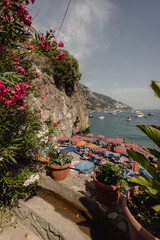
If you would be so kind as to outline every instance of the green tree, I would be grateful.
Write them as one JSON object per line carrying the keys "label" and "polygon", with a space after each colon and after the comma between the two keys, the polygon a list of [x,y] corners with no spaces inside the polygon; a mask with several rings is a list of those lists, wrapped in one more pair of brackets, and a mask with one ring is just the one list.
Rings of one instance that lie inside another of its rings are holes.
{"label": "green tree", "polygon": [[65,58],[61,61],[55,61],[54,64],[54,76],[55,82],[58,88],[64,88],[66,92],[66,94],[70,95],[74,90],[76,85],[80,79],[81,78],[81,74],[79,70],[79,65],[78,61],[74,56],[70,55],[68,51],[67,50],[63,50],[63,51],[65,54]]}

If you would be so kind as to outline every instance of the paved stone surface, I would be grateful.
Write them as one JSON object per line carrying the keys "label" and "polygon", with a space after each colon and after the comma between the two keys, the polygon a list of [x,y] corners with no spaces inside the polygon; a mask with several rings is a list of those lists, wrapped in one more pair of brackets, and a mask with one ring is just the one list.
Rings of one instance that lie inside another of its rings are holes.
{"label": "paved stone surface", "polygon": [[38,236],[29,229],[23,225],[19,223],[18,224],[16,227],[17,228],[12,227],[8,227],[3,229],[3,230],[0,234],[0,240],[41,240],[43,239],[39,236]]}

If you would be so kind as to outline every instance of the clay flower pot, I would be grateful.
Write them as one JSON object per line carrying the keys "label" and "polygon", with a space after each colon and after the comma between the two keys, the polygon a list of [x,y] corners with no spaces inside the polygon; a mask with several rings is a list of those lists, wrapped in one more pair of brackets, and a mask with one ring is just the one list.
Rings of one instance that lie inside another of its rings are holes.
{"label": "clay flower pot", "polygon": [[69,170],[69,166],[70,168],[71,163],[67,163],[69,164],[66,164],[62,166],[52,164],[48,167],[50,167],[51,174],[53,179],[57,181],[61,181],[65,179],[67,177]]}
{"label": "clay flower pot", "polygon": [[[130,190],[128,190],[126,194],[126,195],[123,196],[123,200],[122,203],[125,215],[126,215],[128,222],[130,233],[131,240],[160,240],[160,239],[155,237],[144,228],[142,226],[133,216],[129,210],[127,206],[127,200],[129,199],[130,195]],[[138,187],[136,187],[136,190],[138,190]]]}
{"label": "clay flower pot", "polygon": [[120,191],[118,186],[109,186],[102,183],[97,180],[96,175],[96,173],[93,178],[95,183],[96,189],[97,199],[98,197],[99,202],[109,205],[114,205],[118,202],[120,195]]}

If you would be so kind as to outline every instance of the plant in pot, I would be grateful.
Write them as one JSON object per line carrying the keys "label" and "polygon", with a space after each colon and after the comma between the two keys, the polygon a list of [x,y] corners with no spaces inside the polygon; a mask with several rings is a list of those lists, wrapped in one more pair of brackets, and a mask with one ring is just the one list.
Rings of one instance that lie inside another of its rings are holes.
{"label": "plant in pot", "polygon": [[67,177],[69,170],[69,169],[71,162],[72,156],[67,154],[67,152],[63,154],[58,151],[53,147],[55,146],[50,146],[47,155],[48,153],[49,159],[49,166],[51,173],[53,179],[57,181],[59,181],[63,180]]}
{"label": "plant in pot", "polygon": [[95,168],[94,180],[96,188],[96,192],[98,200],[102,203],[109,205],[113,205],[117,203],[119,199],[120,195],[120,188],[122,192],[127,186],[127,183],[124,178],[121,172],[122,167],[120,166],[116,167],[115,165],[111,163],[107,163],[107,164],[99,166],[96,167],[98,168]]}
{"label": "plant in pot", "polygon": [[[156,149],[146,148],[146,150],[157,158],[157,162],[153,163],[149,161],[149,159],[139,152],[135,152],[131,150],[128,150],[128,155],[138,162],[143,168],[149,172],[150,176],[148,177],[139,176],[135,177],[129,179],[129,182],[140,185],[128,190],[126,195],[123,199],[123,205],[124,211],[128,219],[129,226],[131,238],[131,240],[136,239],[136,240],[149,239],[151,240],[160,239],[160,152]],[[159,149],[160,146],[160,127],[152,125],[136,125],[141,130],[156,144]],[[160,82],[151,81],[151,87],[154,91],[156,96],[160,98]]]}

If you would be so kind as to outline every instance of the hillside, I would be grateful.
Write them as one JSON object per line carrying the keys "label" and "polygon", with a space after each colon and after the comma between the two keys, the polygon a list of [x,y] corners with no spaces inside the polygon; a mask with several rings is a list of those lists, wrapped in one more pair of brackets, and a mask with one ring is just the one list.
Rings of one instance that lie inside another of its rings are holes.
{"label": "hillside", "polygon": [[90,110],[97,110],[95,111],[104,110],[132,110],[133,108],[129,106],[128,105],[113,99],[107,96],[94,92],[93,92],[87,87],[82,84],[79,84],[82,96],[83,96],[86,102],[87,109]]}

